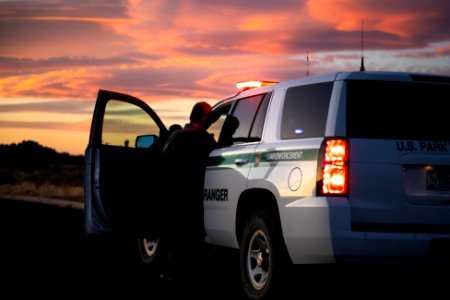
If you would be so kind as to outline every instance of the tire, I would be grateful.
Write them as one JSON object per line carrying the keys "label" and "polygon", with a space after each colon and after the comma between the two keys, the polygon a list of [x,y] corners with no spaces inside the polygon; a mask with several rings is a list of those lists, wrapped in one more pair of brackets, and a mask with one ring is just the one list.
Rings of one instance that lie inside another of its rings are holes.
{"label": "tire", "polygon": [[157,262],[159,248],[160,246],[159,239],[153,239],[141,238],[137,240],[138,244],[138,253],[140,260],[141,263],[145,265],[151,265]]}
{"label": "tire", "polygon": [[164,265],[167,258],[167,250],[164,246],[160,239],[143,238],[139,238],[137,241],[137,261],[140,266],[157,275],[161,273]]}
{"label": "tire", "polygon": [[248,298],[257,300],[270,298],[276,294],[280,287],[280,283],[282,280],[283,270],[286,265],[286,254],[284,245],[281,234],[276,230],[272,221],[269,215],[263,211],[258,211],[252,214],[245,225],[241,239],[240,258],[240,273],[243,290]]}

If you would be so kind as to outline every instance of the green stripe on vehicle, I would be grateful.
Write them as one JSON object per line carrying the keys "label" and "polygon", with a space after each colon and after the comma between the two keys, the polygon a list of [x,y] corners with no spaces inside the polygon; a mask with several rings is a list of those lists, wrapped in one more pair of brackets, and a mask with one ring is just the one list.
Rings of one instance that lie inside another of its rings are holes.
{"label": "green stripe on vehicle", "polygon": [[230,165],[234,165],[236,159],[247,159],[248,163],[254,163],[258,157],[259,162],[269,162],[296,161],[312,161],[317,160],[319,149],[302,149],[300,150],[273,151],[260,152],[252,153],[242,153],[229,155],[209,157],[208,166]]}
{"label": "green stripe on vehicle", "polygon": [[296,150],[278,151],[271,151],[262,153],[261,162],[268,162],[291,161],[301,161],[316,160],[318,155],[318,149],[304,149],[300,150]]}
{"label": "green stripe on vehicle", "polygon": [[208,166],[212,166],[227,165],[235,164],[235,161],[237,158],[242,159],[246,159],[250,163],[255,161],[255,154],[253,153],[241,153],[237,154],[221,156],[217,156],[209,157],[208,164]]}

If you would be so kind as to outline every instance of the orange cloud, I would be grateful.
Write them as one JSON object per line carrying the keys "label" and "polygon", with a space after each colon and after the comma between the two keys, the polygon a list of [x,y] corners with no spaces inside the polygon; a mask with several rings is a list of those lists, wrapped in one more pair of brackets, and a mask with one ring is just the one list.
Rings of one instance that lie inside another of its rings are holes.
{"label": "orange cloud", "polygon": [[31,74],[19,76],[13,76],[4,78],[0,78],[0,95],[3,97],[27,97],[31,95],[35,96],[55,98],[65,98],[69,97],[84,98],[88,95],[92,96],[96,92],[91,83],[97,81],[98,79],[110,76],[103,72],[91,69],[86,67],[76,69],[58,70],[37,74]]}
{"label": "orange cloud", "polygon": [[337,0],[308,0],[307,5],[308,11],[312,18],[329,25],[333,26],[335,29],[343,31],[357,31],[361,30],[361,20],[364,19],[365,30],[375,30],[393,34],[407,38],[422,32],[421,28],[428,27],[428,23],[423,20],[437,18],[448,8],[448,4],[442,6],[443,12],[439,11],[439,6],[437,2],[442,1],[435,1],[434,5],[428,5],[431,3],[424,1],[379,1],[375,2],[371,1]]}

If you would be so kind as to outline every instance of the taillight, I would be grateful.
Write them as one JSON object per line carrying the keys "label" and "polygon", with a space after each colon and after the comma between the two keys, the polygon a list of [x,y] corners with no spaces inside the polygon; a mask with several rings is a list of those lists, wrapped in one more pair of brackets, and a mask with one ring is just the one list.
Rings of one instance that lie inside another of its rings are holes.
{"label": "taillight", "polygon": [[340,195],[347,194],[348,190],[348,143],[346,139],[332,138],[324,141],[321,147],[318,168],[318,178],[317,193],[321,195],[331,195],[329,194]]}

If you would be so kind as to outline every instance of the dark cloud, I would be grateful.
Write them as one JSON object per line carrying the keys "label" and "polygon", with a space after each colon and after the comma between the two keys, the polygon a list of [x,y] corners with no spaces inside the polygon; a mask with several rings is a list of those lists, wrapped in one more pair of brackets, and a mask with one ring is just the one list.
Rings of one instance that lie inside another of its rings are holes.
{"label": "dark cloud", "polygon": [[90,114],[93,110],[93,102],[89,101],[71,100],[57,100],[53,101],[36,101],[24,103],[18,103],[0,104],[0,112],[32,112],[55,113],[85,114]]}
{"label": "dark cloud", "polygon": [[119,70],[115,70],[110,73],[110,76],[99,81],[100,86],[104,86],[113,89],[126,90],[130,92],[135,91],[144,92],[150,95],[161,95],[188,96],[199,88],[195,82],[202,79],[215,71],[199,67],[184,68],[172,66],[174,67],[156,68],[143,68]]}
{"label": "dark cloud", "polygon": [[41,59],[26,58],[6,57],[0,57],[0,77],[21,74],[25,74],[37,72],[45,72],[53,70],[83,67],[87,66],[92,67],[110,66],[131,65],[136,65],[142,63],[142,61],[149,61],[161,59],[163,56],[144,54],[146,53],[133,52],[135,53],[126,53],[111,57],[71,57],[67,56],[43,58]]}
{"label": "dark cloud", "polygon": [[22,18],[58,16],[74,17],[117,18],[126,17],[127,10],[126,12],[127,1],[123,0],[54,0],[50,1],[36,0],[23,0],[19,1],[1,1],[0,4],[0,19],[11,18]]}
{"label": "dark cloud", "polygon": [[[310,33],[301,31],[292,33],[289,39],[283,41],[284,45],[283,52],[288,53],[294,53],[303,52],[307,50],[313,52],[321,52],[340,51],[357,50],[361,50],[362,35],[361,31],[341,31],[333,29],[328,29],[324,28]],[[377,31],[366,31],[364,34],[364,46],[366,50],[377,50],[382,49],[387,50],[400,49],[414,46],[414,44],[410,42],[402,40],[397,36],[393,34]]]}
{"label": "dark cloud", "polygon": [[0,128],[22,128],[40,129],[72,131],[78,131],[85,132],[89,131],[90,126],[90,122],[73,122],[69,123],[61,122],[56,122],[48,121],[50,122],[32,121],[6,121],[0,120]]}
{"label": "dark cloud", "polygon": [[190,0],[182,1],[188,3],[191,8],[200,12],[205,11],[210,11],[212,10],[223,13],[229,11],[239,11],[245,14],[251,15],[251,14],[284,12],[289,11],[299,12],[304,7],[306,0],[283,0],[283,2],[279,2],[271,0],[250,0],[244,1],[236,0],[238,1],[222,0],[206,1]]}
{"label": "dark cloud", "polygon": [[28,57],[39,57],[58,56],[62,53],[69,56],[84,56],[99,55],[103,54],[109,56],[128,51],[130,40],[126,36],[118,34],[112,31],[107,29],[100,24],[95,22],[70,20],[17,20],[0,20],[0,30],[2,34],[1,39],[2,43],[1,50],[3,56]]}
{"label": "dark cloud", "polygon": [[177,52],[189,55],[190,56],[196,56],[200,57],[209,56],[214,56],[218,57],[223,56],[239,55],[250,54],[257,54],[261,49],[255,49],[256,51],[249,50],[243,49],[239,49],[239,44],[234,41],[227,46],[222,39],[222,43],[219,45],[212,43],[210,45],[206,45],[199,47],[181,47],[175,48]]}
{"label": "dark cloud", "polygon": [[98,1],[72,1],[66,0],[44,1],[24,0],[26,1],[16,1],[0,2],[0,21],[1,43],[0,50],[3,56],[32,57],[62,56],[61,54],[72,56],[87,56],[102,53],[110,54],[126,51],[130,41],[125,35],[121,35],[106,27],[104,23],[127,18],[127,1],[108,0]]}

